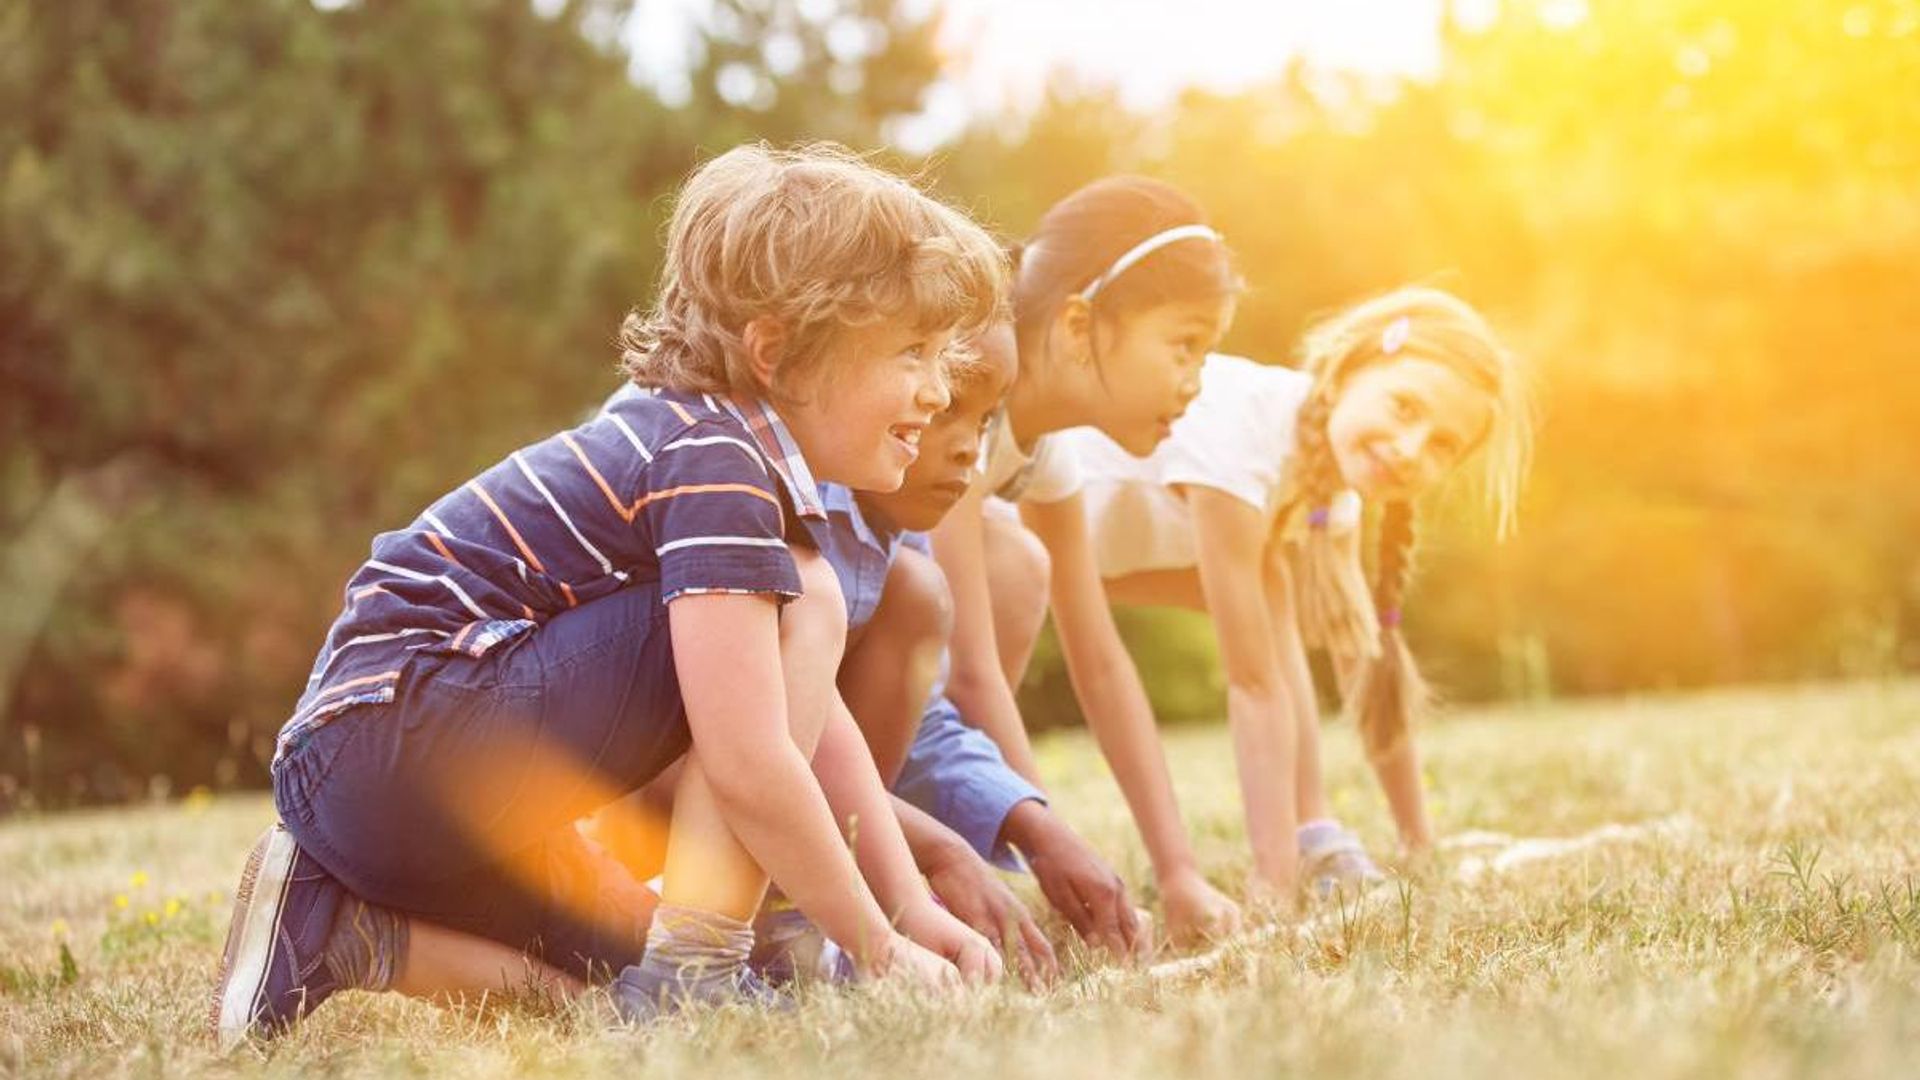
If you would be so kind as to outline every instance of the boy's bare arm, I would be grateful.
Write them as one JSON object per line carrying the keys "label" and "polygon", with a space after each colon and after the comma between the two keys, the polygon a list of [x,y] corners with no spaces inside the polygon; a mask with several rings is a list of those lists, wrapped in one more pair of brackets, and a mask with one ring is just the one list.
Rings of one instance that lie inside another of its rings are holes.
{"label": "boy's bare arm", "polygon": [[926,876],[937,897],[963,922],[991,940],[997,940],[1005,954],[1013,958],[1019,971],[1030,983],[1050,981],[1058,975],[1058,959],[1030,910],[964,838],[920,808],[895,795],[891,802],[920,872]]}
{"label": "boy's bare arm", "polygon": [[884,787],[866,743],[850,712],[836,694],[811,765],[834,814],[845,826],[859,866],[886,911],[911,939],[952,961],[969,980],[990,981],[1000,977],[1000,959],[990,943],[935,904],[910,852],[894,810],[892,798]]}
{"label": "boy's bare arm", "polygon": [[679,597],[669,605],[668,615],[676,666],[694,747],[708,767],[706,776],[725,821],[743,847],[795,904],[808,913],[828,936],[852,949],[864,962],[873,958],[862,953],[890,947],[892,925],[868,888],[845,845],[826,797],[789,730],[781,661],[777,607],[771,596],[714,594]]}

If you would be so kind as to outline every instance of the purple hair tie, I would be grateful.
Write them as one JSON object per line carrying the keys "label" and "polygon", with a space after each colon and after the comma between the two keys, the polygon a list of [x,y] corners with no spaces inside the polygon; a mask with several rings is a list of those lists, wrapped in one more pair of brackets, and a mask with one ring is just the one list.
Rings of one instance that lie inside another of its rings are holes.
{"label": "purple hair tie", "polygon": [[1380,625],[1390,628],[1397,627],[1401,624],[1401,611],[1397,608],[1388,608],[1380,612]]}
{"label": "purple hair tie", "polygon": [[1322,506],[1311,510],[1307,517],[1309,526],[1315,528],[1324,528],[1328,525],[1330,518],[1330,508]]}

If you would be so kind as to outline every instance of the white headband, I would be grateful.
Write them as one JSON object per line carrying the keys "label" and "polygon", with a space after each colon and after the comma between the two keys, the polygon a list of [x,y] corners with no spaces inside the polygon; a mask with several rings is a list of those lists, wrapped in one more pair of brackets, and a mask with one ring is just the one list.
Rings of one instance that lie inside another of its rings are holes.
{"label": "white headband", "polygon": [[1096,278],[1079,294],[1082,299],[1091,302],[1097,293],[1132,266],[1160,248],[1184,239],[1207,239],[1223,243],[1221,235],[1211,227],[1201,224],[1188,224],[1167,229],[1148,237],[1118,257],[1106,271]]}

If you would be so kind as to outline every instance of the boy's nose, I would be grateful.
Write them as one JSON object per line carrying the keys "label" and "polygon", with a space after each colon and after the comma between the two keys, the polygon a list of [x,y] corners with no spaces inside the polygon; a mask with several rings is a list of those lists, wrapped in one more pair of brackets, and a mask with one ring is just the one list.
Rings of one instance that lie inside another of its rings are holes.
{"label": "boy's nose", "polygon": [[917,405],[933,414],[944,412],[951,403],[951,391],[944,373],[936,372],[923,382],[915,400]]}
{"label": "boy's nose", "polygon": [[982,442],[981,434],[977,428],[970,428],[967,432],[953,439],[949,446],[950,458],[957,463],[971,464],[979,460]]}

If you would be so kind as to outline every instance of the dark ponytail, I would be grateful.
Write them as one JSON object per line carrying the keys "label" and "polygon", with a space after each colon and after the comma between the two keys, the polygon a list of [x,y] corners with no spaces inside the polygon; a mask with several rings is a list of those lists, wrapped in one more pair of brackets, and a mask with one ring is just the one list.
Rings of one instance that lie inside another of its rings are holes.
{"label": "dark ponytail", "polygon": [[[1117,176],[1089,183],[1054,205],[1043,215],[1030,238],[1015,249],[1016,273],[1013,297],[1017,336],[1022,343],[1037,341],[1064,304],[1104,274],[1127,251],[1158,233],[1181,226],[1208,224],[1201,207],[1177,188],[1162,181],[1139,176]],[[1242,288],[1228,248],[1216,240],[1174,242],[1151,252],[1102,287],[1093,304],[1097,316],[1110,319],[1166,303],[1224,299]]]}

